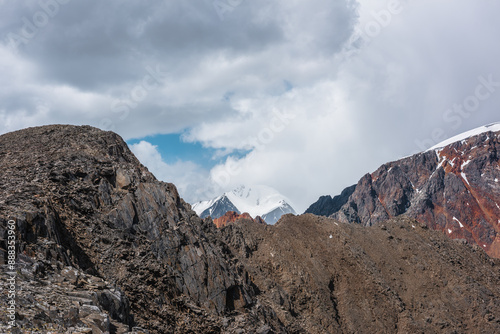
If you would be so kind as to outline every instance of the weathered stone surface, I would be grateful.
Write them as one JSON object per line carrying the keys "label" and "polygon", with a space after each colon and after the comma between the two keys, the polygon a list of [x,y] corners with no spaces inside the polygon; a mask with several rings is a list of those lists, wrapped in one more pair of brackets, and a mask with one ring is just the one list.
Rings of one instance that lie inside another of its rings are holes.
{"label": "weathered stone surface", "polygon": [[[259,302],[270,305],[289,332],[298,333],[443,333],[465,333],[472,332],[495,333],[500,331],[500,260],[490,258],[480,249],[466,244],[454,242],[441,233],[428,229],[426,225],[407,218],[397,218],[376,226],[364,227],[357,224],[345,224],[329,218],[308,214],[300,216],[286,215],[274,226],[265,226],[245,221],[227,226],[221,230],[232,250],[245,267],[259,290]],[[267,327],[263,326],[257,330],[267,331]]]}
{"label": "weathered stone surface", "polygon": [[[118,135],[89,127],[61,126],[56,125],[26,129],[0,136],[0,250],[6,251],[6,227],[8,219],[14,219],[17,225],[18,253],[49,268],[50,285],[68,285],[77,289],[84,287],[98,291],[95,298],[65,294],[66,303],[79,309],[77,322],[74,314],[65,313],[67,324],[81,324],[93,307],[117,322],[130,326],[138,325],[149,329],[151,333],[178,332],[201,332],[214,330],[226,312],[245,312],[253,303],[254,291],[243,271],[230,261],[230,257],[216,240],[216,226],[203,223],[180,197],[174,185],[157,181],[138,161]],[[48,323],[55,321],[44,308],[37,317]],[[106,331],[95,319],[87,319],[86,325]],[[272,319],[266,319],[273,329],[280,325]],[[204,315],[197,315],[190,310],[198,306]],[[108,284],[98,280],[96,276],[104,278]],[[31,316],[25,315],[28,323]],[[41,274],[41,267],[35,270]]]}
{"label": "weathered stone surface", "polygon": [[351,192],[347,200],[341,195],[338,199],[346,202],[340,207],[333,207],[329,198],[322,198],[308,209],[308,213],[330,216],[343,222],[352,222],[370,226],[401,215],[414,218],[432,228],[443,232],[452,238],[464,239],[483,248],[491,256],[500,258],[500,170],[499,165],[500,133],[486,132],[468,139],[451,144],[441,149],[425,152],[384,165],[372,174],[366,174],[355,187],[346,189],[343,194]]}
{"label": "weathered stone surface", "polygon": [[333,198],[329,195],[320,197],[317,202],[313,203],[304,213],[312,213],[318,215],[325,216],[329,216],[338,211],[345,204],[346,204],[349,198],[355,190],[356,185],[347,188],[343,190],[341,194],[334,197]]}

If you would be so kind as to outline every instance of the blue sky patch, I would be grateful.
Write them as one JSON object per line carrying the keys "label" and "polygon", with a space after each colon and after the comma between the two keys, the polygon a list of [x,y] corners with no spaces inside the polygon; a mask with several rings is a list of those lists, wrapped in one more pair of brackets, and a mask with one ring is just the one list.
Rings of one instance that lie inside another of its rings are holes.
{"label": "blue sky patch", "polygon": [[191,161],[207,169],[211,169],[218,164],[224,162],[228,155],[230,155],[236,158],[242,158],[251,151],[245,150],[234,151],[224,155],[218,154],[220,150],[204,147],[200,142],[187,142],[183,140],[183,134],[163,134],[161,135],[148,136],[143,138],[127,140],[127,144],[130,145],[136,144],[142,141],[146,141],[156,146],[162,157],[163,161],[169,164],[172,164],[180,160],[183,161]]}

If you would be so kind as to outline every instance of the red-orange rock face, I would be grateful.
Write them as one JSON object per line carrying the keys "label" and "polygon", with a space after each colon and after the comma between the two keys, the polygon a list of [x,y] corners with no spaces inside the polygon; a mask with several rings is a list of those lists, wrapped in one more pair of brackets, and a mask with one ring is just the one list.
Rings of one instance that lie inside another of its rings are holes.
{"label": "red-orange rock face", "polygon": [[238,214],[237,212],[233,211],[228,211],[225,215],[219,218],[213,219],[213,223],[219,228],[226,226],[227,224],[236,222],[240,220],[248,220],[262,224],[265,224],[264,220],[259,216],[257,216],[254,220],[248,213]]}
{"label": "red-orange rock face", "polygon": [[485,132],[485,133],[451,144],[441,149],[425,152],[394,162],[383,165],[374,173],[365,175],[357,184],[354,191],[340,209],[328,215],[344,222],[354,222],[366,225],[372,225],[400,215],[404,215],[418,220],[433,229],[442,231],[453,239],[464,239],[483,248],[490,256],[500,258],[500,132]]}

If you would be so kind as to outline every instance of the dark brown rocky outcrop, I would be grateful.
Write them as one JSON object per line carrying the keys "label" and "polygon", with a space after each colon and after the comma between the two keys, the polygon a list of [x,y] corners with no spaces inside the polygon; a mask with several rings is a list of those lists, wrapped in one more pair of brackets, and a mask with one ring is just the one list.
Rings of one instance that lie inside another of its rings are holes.
{"label": "dark brown rocky outcrop", "polygon": [[[100,278],[105,282],[102,291],[105,295],[93,299],[94,314],[106,313],[122,325],[146,327],[151,333],[216,332],[223,328],[223,319],[228,312],[236,312],[226,323],[226,328],[239,326],[234,319],[239,312],[243,312],[238,324],[245,323],[246,319],[264,314],[270,327],[275,325],[271,312],[255,303],[253,288],[244,271],[232,262],[230,257],[215,239],[216,227],[211,224],[205,224],[179,196],[174,185],[157,181],[139,162],[118,135],[89,127],[61,126],[55,125],[27,129],[0,136],[0,236],[1,262],[6,260],[7,220],[14,219],[17,225],[18,254],[22,257],[19,266],[25,268],[28,276],[45,281],[46,286],[55,285],[64,268],[73,267],[84,280]],[[64,301],[57,304],[62,308],[50,310],[36,307],[31,313],[22,306],[32,304],[28,296],[19,296],[19,320],[21,325],[33,326],[37,317],[42,317],[46,329],[59,323],[63,327],[67,317]],[[124,293],[123,302],[118,304],[106,296],[110,284]],[[84,327],[86,317],[82,312],[85,302],[75,305],[80,316],[72,322]],[[85,295],[89,293],[87,284],[69,286]],[[60,299],[56,296],[46,295],[46,301]]]}
{"label": "dark brown rocky outcrop", "polygon": [[[464,239],[483,248],[491,256],[500,258],[500,154],[500,133],[486,132],[479,135],[449,145],[441,149],[428,151],[397,161],[385,164],[372,174],[366,174],[358,183],[346,202],[337,210],[326,212],[330,216],[343,222],[353,222],[368,226],[402,215],[416,219],[433,229],[441,231],[455,239]],[[325,210],[320,211],[322,200],[312,205],[308,212],[325,216]]]}
{"label": "dark brown rocky outcrop", "polygon": [[474,248],[464,243],[451,240],[441,233],[430,230],[426,226],[408,218],[399,218],[371,227],[341,223],[329,218],[307,214],[300,216],[286,215],[274,226],[264,226],[247,222],[229,225],[222,230],[231,249],[248,270],[249,275],[260,291],[259,297],[264,304],[271,306],[290,333],[495,333],[500,331],[500,260],[490,258],[478,247]]}
{"label": "dark brown rocky outcrop", "polygon": [[322,196],[305,211],[305,213],[311,213],[322,216],[327,216],[327,217],[340,210],[344,204],[346,204],[352,194],[356,188],[356,184],[343,190],[341,194],[333,197],[333,199],[330,195]]}

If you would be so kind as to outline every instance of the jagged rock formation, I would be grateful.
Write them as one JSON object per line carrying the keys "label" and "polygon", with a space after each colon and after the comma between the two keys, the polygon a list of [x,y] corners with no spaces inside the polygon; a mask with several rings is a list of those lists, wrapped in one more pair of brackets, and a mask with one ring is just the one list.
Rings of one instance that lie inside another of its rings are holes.
{"label": "jagged rock formation", "polygon": [[478,135],[453,143],[441,148],[431,150],[381,166],[378,170],[361,178],[346,202],[334,211],[322,210],[323,199],[311,206],[307,212],[322,215],[326,215],[344,222],[353,222],[369,226],[402,215],[416,219],[433,229],[444,232],[452,238],[463,239],[480,246],[491,256],[500,258],[500,167],[499,163],[500,141],[500,132],[485,132]]}
{"label": "jagged rock formation", "polygon": [[327,216],[327,217],[340,210],[343,205],[345,205],[356,188],[356,185],[353,185],[343,190],[341,194],[333,197],[333,198],[329,195],[321,196],[318,201],[312,204],[304,213],[311,213],[322,216]]}
{"label": "jagged rock formation", "polygon": [[[382,226],[368,228],[340,223],[331,219],[308,215],[298,217],[287,215],[275,226],[260,224],[244,219],[219,229],[209,220],[202,221],[179,196],[174,185],[157,181],[135,158],[118,135],[89,127],[45,126],[0,135],[0,282],[7,283],[7,220],[16,220],[17,282],[17,324],[20,332],[57,333],[324,333],[382,332],[386,333],[475,331],[489,333],[500,332],[500,264],[498,260],[489,259],[481,249],[453,241],[412,221],[399,219]],[[0,332],[7,332],[6,313],[0,313]],[[0,294],[0,305],[6,305],[8,295]]]}
{"label": "jagged rock formation", "polygon": [[[224,315],[228,312],[245,312],[237,321],[229,319],[226,328],[242,326],[252,328],[246,319],[253,317],[265,317],[270,325],[274,326],[273,313],[254,301],[255,292],[243,269],[233,263],[220,245],[214,241],[216,230],[214,225],[204,223],[179,196],[174,185],[157,181],[139,162],[118,135],[89,127],[59,126],[45,126],[0,135],[0,237],[4,238],[1,258],[6,259],[6,226],[9,219],[17,221],[18,253],[32,260],[26,261],[20,259],[20,265],[38,280],[44,280],[49,292],[63,269],[70,266],[91,277],[98,277],[118,287],[126,296],[122,306],[130,305],[130,316],[126,313],[118,316],[104,303],[95,302],[95,314],[107,313],[110,317],[122,325],[146,327],[151,333],[219,331],[222,327]],[[35,318],[42,318],[47,328],[67,322],[66,308],[49,309],[41,303],[30,313],[23,307],[33,302],[29,295],[20,295],[19,302],[20,325],[33,326]],[[84,326],[86,320],[81,317],[74,320],[79,326]],[[76,305],[81,316],[85,302]],[[76,290],[86,294],[87,288],[85,284]],[[57,297],[45,294],[46,301]]]}
{"label": "jagged rock formation", "polygon": [[214,219],[213,218],[213,223],[218,227],[216,228],[221,228],[231,223],[237,222],[243,220],[248,220],[257,223],[261,224],[265,224],[264,220],[259,216],[257,216],[254,220],[248,213],[238,214],[237,212],[231,211],[227,211],[226,214],[218,218]]}

